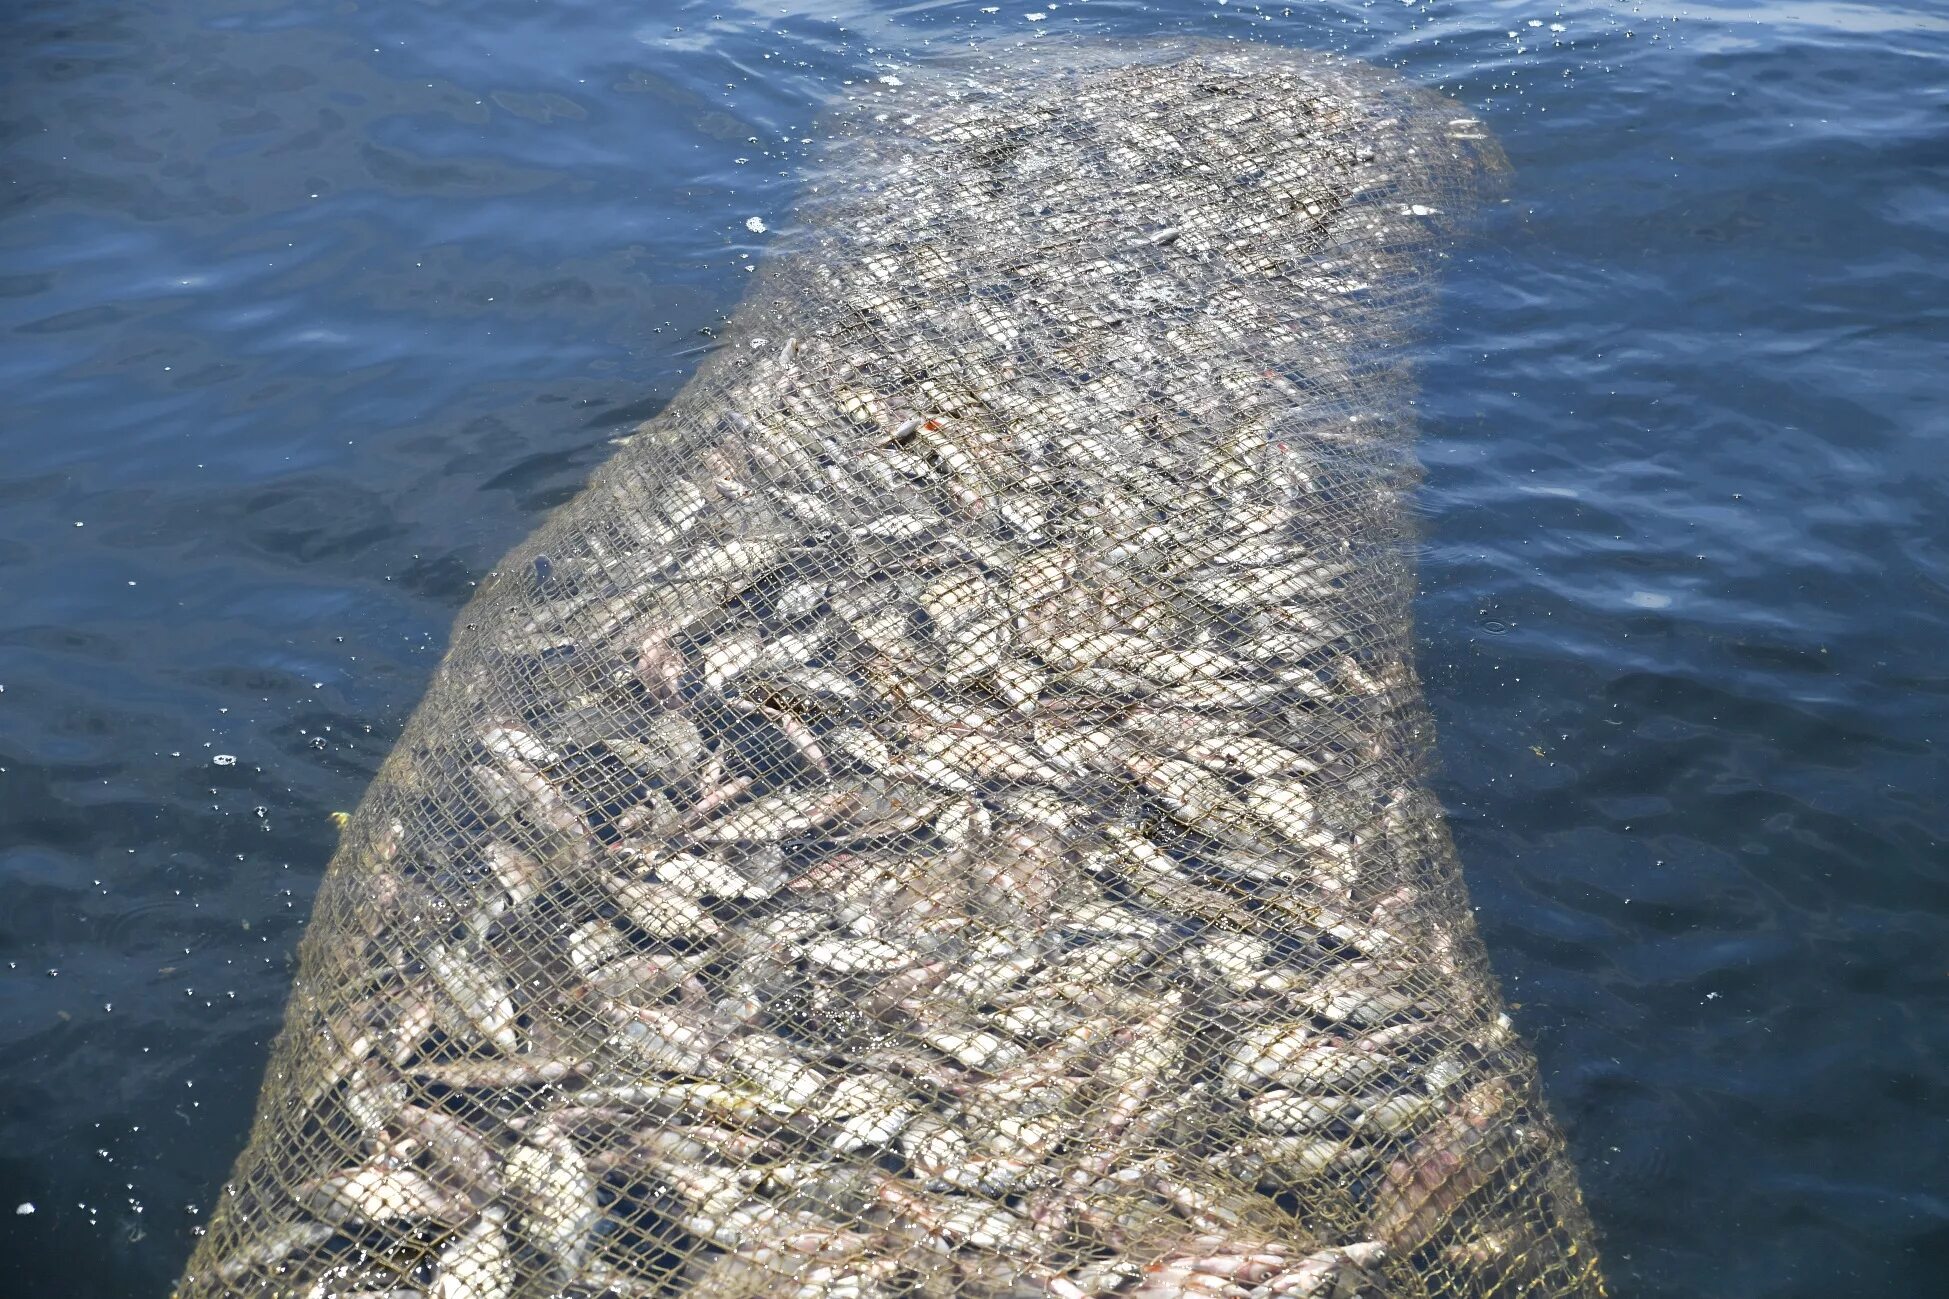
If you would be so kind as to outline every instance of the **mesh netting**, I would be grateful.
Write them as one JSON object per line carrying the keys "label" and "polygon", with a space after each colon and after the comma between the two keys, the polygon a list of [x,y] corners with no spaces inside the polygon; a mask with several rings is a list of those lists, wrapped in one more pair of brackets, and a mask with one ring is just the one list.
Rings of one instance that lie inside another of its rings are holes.
{"label": "mesh netting", "polygon": [[1132,53],[1069,49],[911,72],[899,95],[861,93],[830,122],[833,153],[791,249],[773,262],[702,372],[481,588],[426,698],[353,819],[321,892],[251,1138],[179,1290],[191,1295],[1009,1297],[1600,1295],[1582,1202],[1480,949],[1441,814],[1424,784],[1429,723],[1409,657],[1408,402],[1397,354],[1445,235],[1498,155],[1456,107],[1366,68],[1246,47],[1182,44]]}

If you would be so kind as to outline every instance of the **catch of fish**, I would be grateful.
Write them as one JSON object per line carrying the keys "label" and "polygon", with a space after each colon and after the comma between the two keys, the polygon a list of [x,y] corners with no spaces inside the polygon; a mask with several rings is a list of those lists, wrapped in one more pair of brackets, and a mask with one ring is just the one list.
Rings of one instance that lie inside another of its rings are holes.
{"label": "catch of fish", "polygon": [[1145,1299],[1602,1294],[1581,1198],[1476,938],[1445,826],[1424,781],[1428,720],[1409,656],[1408,434],[1399,350],[1442,244],[1497,156],[1472,118],[1368,68],[1259,47],[1189,43],[1117,51],[1048,43],[923,70],[834,110],[830,159],[783,248],[696,379],[483,587],[424,702],[351,823],[320,897],[252,1136],[177,1293],[378,1299],[995,1296]]}

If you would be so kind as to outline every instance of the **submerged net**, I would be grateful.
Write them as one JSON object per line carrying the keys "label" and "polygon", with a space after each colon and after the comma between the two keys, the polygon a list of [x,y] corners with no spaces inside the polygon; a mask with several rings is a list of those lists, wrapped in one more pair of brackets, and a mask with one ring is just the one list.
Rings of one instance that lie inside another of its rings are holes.
{"label": "submerged net", "polygon": [[1184,44],[944,66],[836,111],[828,178],[703,371],[481,588],[419,710],[352,821],[319,898],[254,1130],[178,1293],[503,1299],[510,1296],[1554,1296],[1602,1294],[1579,1194],[1480,949],[1441,815],[1425,784],[1429,723],[1409,657],[1408,439],[1399,348],[1447,232],[1496,154],[1474,122],[1374,70],[1250,47]]}

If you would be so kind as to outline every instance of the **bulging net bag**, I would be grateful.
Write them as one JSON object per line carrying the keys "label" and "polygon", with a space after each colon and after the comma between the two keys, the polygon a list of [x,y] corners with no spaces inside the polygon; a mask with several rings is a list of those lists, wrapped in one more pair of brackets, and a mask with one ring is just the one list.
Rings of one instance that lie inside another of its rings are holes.
{"label": "bulging net bag", "polygon": [[1446,232],[1497,155],[1455,107],[1366,68],[1262,49],[1189,43],[1122,52],[1038,44],[1035,55],[940,66],[834,111],[831,156],[793,247],[773,262],[702,372],[483,586],[417,714],[353,819],[321,891],[251,1138],[180,1286],[180,1296],[786,1296],[819,1298],[1600,1295],[1580,1196],[1483,956],[1425,765],[1430,729],[1410,660],[1409,433],[1398,351]]}

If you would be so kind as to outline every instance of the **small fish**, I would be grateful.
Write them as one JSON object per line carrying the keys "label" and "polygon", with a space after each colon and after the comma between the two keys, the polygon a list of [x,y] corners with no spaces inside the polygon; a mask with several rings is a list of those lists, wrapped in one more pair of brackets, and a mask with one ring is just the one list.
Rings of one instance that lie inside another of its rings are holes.
{"label": "small fish", "polygon": [[281,1267],[292,1255],[317,1247],[338,1233],[335,1227],[319,1222],[299,1220],[282,1222],[271,1225],[249,1238],[241,1247],[223,1258],[216,1266],[217,1275],[227,1284],[236,1286],[252,1273]]}
{"label": "small fish", "polygon": [[721,1035],[710,1030],[700,1021],[676,1010],[653,1006],[639,1006],[627,1010],[622,1027],[608,1039],[608,1046],[626,1059],[669,1073],[708,1077],[720,1073],[722,1067],[711,1055]]}
{"label": "small fish", "polygon": [[424,1061],[413,1064],[407,1070],[415,1079],[458,1091],[480,1091],[545,1086],[563,1081],[588,1068],[583,1061],[530,1055],[508,1059],[465,1059],[446,1061]]}
{"label": "small fish", "polygon": [[488,963],[456,952],[444,944],[434,944],[424,955],[425,967],[460,1018],[464,1036],[476,1034],[507,1055],[516,1055],[522,1047],[516,1027],[517,1016],[505,978]]}
{"label": "small fish", "polygon": [[304,1197],[307,1205],[321,1216],[336,1221],[381,1222],[411,1220],[432,1220],[457,1224],[473,1217],[472,1203],[411,1167],[394,1167],[382,1160],[371,1164],[342,1171],[311,1183]]}
{"label": "small fish", "polygon": [[694,828],[687,837],[694,843],[751,843],[781,842],[827,824],[845,814],[857,804],[858,798],[847,789],[768,795],[737,808],[723,817]]}
{"label": "small fish", "polygon": [[1375,1237],[1402,1255],[1413,1252],[1435,1235],[1463,1201],[1485,1184],[1500,1162],[1491,1138],[1496,1119],[1514,1098],[1501,1080],[1489,1080],[1466,1095],[1443,1120],[1404,1157],[1390,1163],[1375,1194],[1372,1227]]}
{"label": "small fish", "polygon": [[555,1259],[564,1271],[573,1276],[593,1250],[592,1236],[602,1216],[597,1193],[597,1182],[581,1152],[568,1134],[554,1127],[542,1127],[508,1153],[504,1174],[508,1187],[528,1207],[522,1218],[527,1241],[541,1252]]}
{"label": "small fish", "polygon": [[1307,1095],[1284,1089],[1276,1089],[1254,1097],[1247,1102],[1247,1111],[1253,1122],[1272,1133],[1289,1134],[1329,1128],[1337,1124],[1351,1122],[1361,1114],[1345,1097]]}
{"label": "small fish", "polygon": [[631,923],[649,937],[664,940],[708,937],[719,932],[722,926],[696,901],[691,891],[665,880],[620,879],[612,877],[601,881]]}
{"label": "small fish", "polygon": [[509,1299],[514,1289],[514,1264],[504,1230],[505,1214],[498,1206],[485,1209],[476,1222],[442,1250],[428,1299]]}
{"label": "small fish", "polygon": [[467,1188],[481,1199],[499,1196],[501,1189],[501,1157],[495,1145],[463,1119],[443,1109],[432,1109],[419,1105],[406,1105],[398,1111],[393,1122],[397,1131],[419,1143],[431,1156],[448,1181]]}

